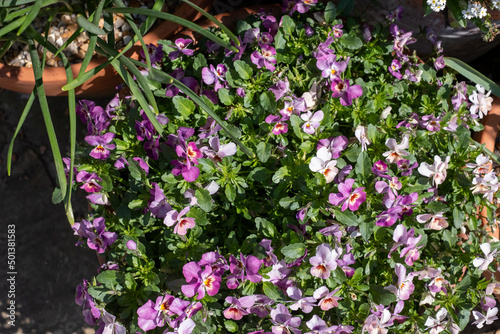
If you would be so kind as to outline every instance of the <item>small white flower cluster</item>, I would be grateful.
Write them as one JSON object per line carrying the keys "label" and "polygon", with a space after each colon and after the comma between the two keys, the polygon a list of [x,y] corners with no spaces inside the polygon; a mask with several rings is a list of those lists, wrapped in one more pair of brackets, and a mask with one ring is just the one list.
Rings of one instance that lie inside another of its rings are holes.
{"label": "small white flower cluster", "polygon": [[427,3],[431,8],[434,12],[438,12],[442,10],[446,7],[446,0],[427,0]]}
{"label": "small white flower cluster", "polygon": [[462,11],[462,15],[467,19],[478,18],[484,18],[487,14],[487,8],[480,3],[476,2],[470,2],[468,3],[468,7],[467,9]]}
{"label": "small white flower cluster", "polygon": [[500,10],[500,0],[492,0],[491,3],[492,8],[498,10]]}

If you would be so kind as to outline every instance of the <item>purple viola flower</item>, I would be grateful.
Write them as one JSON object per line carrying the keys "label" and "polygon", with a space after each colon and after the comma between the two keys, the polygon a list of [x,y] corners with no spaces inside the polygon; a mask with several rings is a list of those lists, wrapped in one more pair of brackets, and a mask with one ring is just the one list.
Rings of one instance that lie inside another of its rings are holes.
{"label": "purple viola flower", "polygon": [[194,50],[190,49],[187,49],[188,45],[192,43],[192,39],[190,39],[179,38],[174,41],[175,45],[176,51],[173,51],[168,54],[169,59],[173,61],[183,55],[190,56],[194,55]]}
{"label": "purple viola flower", "polygon": [[329,202],[333,205],[341,205],[342,203],[341,211],[345,211],[348,207],[352,211],[356,211],[359,207],[366,199],[366,194],[364,191],[364,187],[359,187],[353,190],[352,189],[355,180],[351,178],[345,180],[345,182],[340,183],[338,186],[339,193],[331,193],[329,196]]}
{"label": "purple viola flower", "polygon": [[435,118],[434,115],[426,115],[421,117],[421,126],[428,130],[428,131],[435,132],[439,131],[441,127],[440,126],[440,121],[442,121],[438,118]]}
{"label": "purple viola flower", "polygon": [[198,261],[198,265],[201,267],[208,265],[211,266],[212,270],[221,277],[225,271],[230,269],[229,268],[229,264],[228,266],[226,259],[221,255],[217,252],[216,251],[212,252],[204,253],[200,261]]}
{"label": "purple viola flower", "polygon": [[152,188],[150,191],[151,196],[148,202],[148,207],[153,217],[157,217],[162,219],[166,217],[167,213],[171,211],[172,207],[167,203],[166,198],[163,191],[156,182],[151,182]]}
{"label": "purple viola flower", "polygon": [[302,98],[298,98],[295,97],[285,100],[284,104],[284,108],[280,110],[280,114],[282,115],[284,120],[288,120],[291,116],[293,114],[298,115],[302,112],[306,110],[306,104],[304,99]]}
{"label": "purple viola flower", "polygon": [[278,262],[277,257],[273,252],[274,249],[271,245],[271,240],[267,239],[262,239],[262,241],[258,244],[263,247],[267,255],[267,257],[263,259],[263,262],[266,267],[271,266],[277,263]]}
{"label": "purple viola flower", "polygon": [[206,123],[198,129],[199,133],[198,137],[201,139],[206,139],[214,135],[220,130],[223,128],[210,116],[207,119]]}
{"label": "purple viola flower", "polygon": [[383,161],[381,160],[377,160],[379,161],[375,162],[372,168],[372,172],[377,176],[380,176],[386,178],[389,176],[384,174],[388,173],[387,172],[388,168],[387,164]]}
{"label": "purple viola flower", "polygon": [[304,313],[310,313],[313,309],[314,306],[316,306],[316,299],[313,297],[302,297],[302,292],[299,288],[295,287],[288,287],[286,291],[287,295],[292,299],[296,301],[290,305],[290,309],[296,311],[300,308]]}
{"label": "purple viola flower", "polygon": [[307,327],[313,331],[311,332],[306,333],[309,334],[332,333],[345,334],[350,333],[349,331],[345,331],[339,330],[338,326],[327,326],[326,322],[318,316],[317,315],[313,315],[313,316],[310,320],[306,322]]}
{"label": "purple viola flower", "polygon": [[344,106],[349,106],[352,104],[352,100],[360,97],[363,93],[361,86],[357,85],[350,85],[349,80],[345,81],[337,77],[332,80],[331,86],[332,96],[334,98],[340,97],[340,103]]}
{"label": "purple viola flower", "polygon": [[155,160],[155,161],[159,159],[159,153],[161,150],[159,141],[159,137],[156,138],[149,141],[145,141],[144,145],[144,149],[146,153],[151,159]]}
{"label": "purple viola flower", "polygon": [[241,56],[242,57],[244,52],[246,49],[246,43],[242,42],[241,38],[238,36],[239,45],[238,45],[231,40],[230,44],[238,50],[237,52],[233,51],[234,50],[226,49],[225,52],[225,57],[229,58],[230,55],[234,54],[234,56],[232,59],[233,62],[237,60],[241,60]]}
{"label": "purple viola flower", "polygon": [[129,165],[129,164],[126,158],[124,157],[120,157],[115,161],[114,166],[117,170],[120,170],[125,168],[125,167]]}
{"label": "purple viola flower", "polygon": [[272,309],[270,313],[273,325],[272,328],[273,333],[277,334],[292,333],[296,334],[300,334],[302,332],[297,328],[300,326],[301,320],[299,317],[292,317],[287,307],[282,304],[278,304],[276,309]]}
{"label": "purple viola flower", "polygon": [[103,205],[108,205],[110,204],[107,193],[93,193],[91,194],[86,196],[86,197],[92,204]]}
{"label": "purple viola flower", "polygon": [[389,67],[389,72],[395,77],[400,80],[401,80],[403,76],[402,75],[400,72],[400,70],[402,66],[400,62],[396,59],[393,59],[393,60],[390,66]]}
{"label": "purple viola flower", "polygon": [[222,162],[222,159],[227,156],[231,156],[235,154],[237,150],[236,144],[232,143],[232,142],[227,144],[221,145],[220,144],[218,136],[214,136],[209,139],[209,143],[210,147],[204,147],[200,148],[201,152],[210,159],[217,163]]}
{"label": "purple viola flower", "polygon": [[108,312],[104,309],[102,309],[102,313],[100,317],[100,323],[99,327],[95,333],[98,334],[127,334],[127,331],[125,327],[121,324],[116,321],[116,316],[113,315]]}
{"label": "purple viola flower", "polygon": [[337,248],[332,250],[332,247],[328,244],[324,243],[316,247],[316,255],[310,258],[309,262],[312,266],[311,271],[311,275],[324,279],[329,278],[332,271],[334,271],[337,267],[337,261],[342,251]]}
{"label": "purple viola flower", "polygon": [[273,265],[271,271],[267,273],[268,279],[264,279],[264,281],[268,281],[275,285],[279,288],[285,291],[290,286],[294,285],[293,281],[289,279],[289,274],[290,276],[291,271],[284,260],[281,260]]}
{"label": "purple viola flower", "polygon": [[251,60],[259,69],[263,67],[267,69],[272,72],[275,70],[275,65],[277,62],[275,55],[276,55],[276,51],[274,47],[266,44],[261,44],[261,51],[255,51],[250,55]]}
{"label": "purple viola flower", "polygon": [[179,127],[177,130],[177,135],[171,134],[168,135],[167,139],[166,144],[173,148],[174,148],[178,145],[185,147],[187,146],[186,140],[192,136],[194,135],[195,131],[193,128],[183,127]]}
{"label": "purple viola flower", "polygon": [[89,155],[96,159],[106,160],[109,156],[111,152],[109,151],[115,148],[115,144],[110,144],[116,134],[109,132],[101,136],[100,135],[92,136],[86,136],[85,141],[90,145],[94,146]]}
{"label": "purple viola flower", "polygon": [[157,327],[163,327],[169,317],[175,315],[170,309],[175,297],[167,295],[157,297],[155,304],[152,300],[149,300],[143,305],[137,309],[138,319],[138,325],[142,330],[147,331],[155,329]]}
{"label": "purple viola flower", "polygon": [[238,299],[229,295],[225,300],[225,301],[231,305],[223,311],[223,314],[226,319],[240,320],[245,316],[251,313],[245,309],[252,307],[255,302],[254,296],[248,296],[242,297]]}
{"label": "purple viola flower", "polygon": [[224,88],[226,83],[225,78],[225,74],[228,70],[224,64],[219,64],[215,69],[213,65],[209,67],[204,67],[202,70],[202,78],[204,82],[208,85],[215,84],[214,88],[216,92],[221,88]]}
{"label": "purple viola flower", "polygon": [[398,282],[397,286],[391,285],[385,288],[396,295],[398,301],[400,300],[404,301],[409,299],[415,288],[414,284],[412,282],[414,277],[415,277],[414,273],[410,273],[406,276],[406,267],[400,263],[396,263],[395,267],[395,271],[398,278]]}
{"label": "purple viola flower", "polygon": [[88,281],[84,279],[82,284],[78,284],[75,297],[75,301],[78,305],[82,306],[82,314],[83,312],[85,322],[92,326],[94,326],[99,318],[101,314],[99,309],[96,305],[92,296],[88,292],[88,285],[89,287]]}
{"label": "purple viola flower", "polygon": [[273,134],[278,135],[285,133],[288,131],[288,126],[285,122],[287,119],[284,117],[280,117],[276,115],[270,115],[266,117],[265,122],[269,124],[276,123],[273,127],[272,132]]}
{"label": "purple viola flower", "polygon": [[[146,45],[147,50],[152,64],[160,61],[163,59],[163,47],[161,44],[156,46],[152,43]],[[141,57],[141,59],[145,60],[145,55],[143,49],[141,48],[139,52]]]}
{"label": "purple viola flower", "polygon": [[103,187],[97,183],[102,181],[102,179],[97,176],[97,174],[84,171],[80,171],[76,176],[76,181],[83,184],[80,188],[85,190],[88,193],[97,193],[101,191]]}
{"label": "purple viola flower", "polygon": [[404,215],[411,216],[413,213],[413,207],[415,207],[414,203],[418,198],[418,194],[419,193],[415,192],[408,195],[403,196],[399,196],[396,200],[395,205],[396,205],[400,206],[402,210],[400,216],[401,219]]}
{"label": "purple viola flower", "polygon": [[405,245],[410,237],[413,237],[415,232],[413,227],[409,231],[404,225],[400,224],[394,229],[393,238],[393,239],[395,243],[391,248],[388,255],[388,258],[391,258],[391,254],[400,246]]}
{"label": "purple viola flower", "polygon": [[203,270],[196,262],[192,261],[184,265],[183,270],[183,274],[186,279],[187,285],[182,285],[181,289],[184,295],[188,297],[194,297],[196,294],[198,300],[203,299],[206,293],[210,296],[214,296],[219,291],[221,279],[220,275],[213,271],[211,266],[207,265]]}
{"label": "purple viola flower", "polygon": [[351,277],[355,274],[355,269],[348,266],[355,263],[354,255],[351,253],[347,253],[349,254],[344,254],[342,258],[337,261],[339,267],[340,266],[341,267],[347,277]]}
{"label": "purple viola flower", "polygon": [[347,137],[340,135],[341,136],[334,137],[330,137],[327,139],[322,139],[318,141],[317,150],[321,149],[321,147],[327,147],[327,148],[331,153],[331,158],[334,159],[338,159],[341,155],[342,151],[348,146],[348,141]]}
{"label": "purple viola flower", "polygon": [[388,209],[388,210],[382,212],[381,214],[377,215],[376,225],[379,226],[384,226],[386,227],[391,226],[397,222],[400,217],[401,211],[402,213],[402,208],[399,206],[394,206],[389,208]]}
{"label": "purple viola flower", "polygon": [[301,119],[306,122],[302,125],[302,127],[303,131],[308,134],[314,134],[315,130],[320,126],[320,121],[323,120],[324,115],[323,111],[319,110],[314,113],[314,114],[310,111],[305,112],[301,115]]}
{"label": "purple viola flower", "polygon": [[343,32],[342,27],[343,29],[343,24],[336,24],[338,25],[334,25],[332,28],[331,34],[336,38],[339,38],[343,36]]}
{"label": "purple viola flower", "polygon": [[375,184],[375,190],[380,194],[387,194],[383,197],[386,198],[384,202],[388,199],[392,201],[394,201],[398,195],[397,191],[401,189],[402,188],[402,184],[398,179],[397,177],[393,177],[389,179],[388,178],[389,182],[381,181],[377,181]]}
{"label": "purple viola flower", "polygon": [[412,170],[417,167],[418,167],[418,162],[414,162],[412,165],[408,159],[402,159],[396,162],[399,170],[401,171],[401,175],[404,176],[409,176],[412,174]]}
{"label": "purple viola flower", "polygon": [[349,57],[345,60],[339,62],[335,61],[336,55],[332,54],[328,54],[323,57],[319,58],[316,63],[317,68],[322,71],[322,77],[331,80],[336,78],[340,78],[340,73],[344,72],[349,62]]}
{"label": "purple viola flower", "polygon": [[444,68],[446,65],[444,60],[444,56],[442,55],[435,59],[434,66],[437,71]]}
{"label": "purple viola flower", "polygon": [[88,237],[88,232],[93,230],[93,226],[90,222],[86,220],[82,220],[81,222],[77,222],[72,225],[71,227],[74,231],[74,235],[78,236],[81,239],[74,245],[77,246],[82,245],[84,241],[80,240],[83,239],[87,239]]}
{"label": "purple viola flower", "polygon": [[259,38],[260,32],[260,28],[256,27],[257,28],[251,28],[245,31],[245,33],[243,39],[243,43],[248,44],[253,44],[257,42]]}
{"label": "purple viola flower", "polygon": [[93,226],[95,230],[95,233],[91,231],[87,231],[87,244],[89,248],[95,250],[100,254],[104,253],[106,251],[107,247],[114,243],[118,237],[118,234],[114,232],[105,231],[105,219],[102,217],[98,217],[93,220]]}
{"label": "purple viola flower", "polygon": [[330,292],[328,288],[326,286],[322,286],[314,291],[313,296],[315,299],[319,300],[318,305],[321,309],[321,310],[326,311],[332,308],[337,307],[338,307],[338,300],[340,300],[343,298],[334,296],[334,294],[340,290],[340,288],[338,288]]}
{"label": "purple viola flower", "polygon": [[284,79],[277,82],[272,86],[268,89],[275,94],[276,101],[277,101],[284,96],[290,92],[289,83],[287,78]]}
{"label": "purple viola flower", "polygon": [[252,255],[245,256],[240,252],[240,259],[237,259],[235,256],[231,255],[229,259],[231,275],[227,276],[227,285],[229,289],[235,289],[240,285],[240,281],[249,280],[254,283],[258,283],[262,280],[262,276],[258,273],[263,261]]}
{"label": "purple viola flower", "polygon": [[138,163],[139,167],[145,171],[146,175],[150,174],[149,173],[149,166],[145,160],[139,157],[133,157],[132,159],[136,162]]}
{"label": "purple viola flower", "polygon": [[88,100],[81,100],[75,109],[76,113],[80,118],[83,123],[87,125],[88,135],[94,135],[98,134],[103,131],[105,131],[108,125],[111,118],[105,111],[102,107],[95,105],[95,102]]}
{"label": "purple viola flower", "polygon": [[304,13],[308,11],[310,8],[310,6],[312,6],[316,4],[317,2],[317,0],[298,0],[294,8],[296,10],[300,13]]}
{"label": "purple viola flower", "polygon": [[194,228],[196,224],[195,223],[195,218],[189,217],[183,217],[190,209],[189,205],[183,209],[180,213],[176,210],[172,210],[167,213],[164,219],[164,224],[170,227],[175,225],[173,233],[180,235],[186,235],[187,229]]}
{"label": "purple viola flower", "polygon": [[263,318],[269,315],[270,309],[270,304],[271,306],[274,302],[274,301],[265,295],[257,294],[248,297],[253,297],[254,301],[253,305],[247,309],[247,311],[260,317],[261,318]]}

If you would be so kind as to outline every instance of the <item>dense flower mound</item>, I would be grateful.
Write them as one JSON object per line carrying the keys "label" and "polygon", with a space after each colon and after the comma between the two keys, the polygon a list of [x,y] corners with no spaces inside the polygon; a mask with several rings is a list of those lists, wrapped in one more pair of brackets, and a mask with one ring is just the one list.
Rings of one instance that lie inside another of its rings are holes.
{"label": "dense flower mound", "polygon": [[187,95],[187,88],[161,84],[148,78],[160,110],[152,123],[133,96],[113,99],[105,109],[82,99],[78,112],[89,131],[76,159],[76,186],[86,193],[94,211],[74,228],[80,244],[85,243],[107,259],[96,278],[79,285],[76,302],[82,306],[86,321],[105,333],[413,333],[458,333],[474,317],[478,328],[496,319],[494,292],[500,285],[493,279],[484,279],[483,273],[497,271],[498,250],[477,213],[485,206],[489,223],[494,224],[492,200],[500,186],[491,168],[491,157],[470,139],[470,131],[482,129],[478,121],[492,108],[488,91],[458,81],[444,66],[439,40],[434,41],[437,52],[429,67],[408,51],[407,45],[416,41],[412,33],[397,28],[398,11],[374,27],[348,16],[349,1],[324,6],[311,1],[286,2],[281,18],[263,12],[238,24],[239,52],[229,51],[202,40],[195,44],[183,39],[148,48],[158,56],[154,66],[171,75],[193,91],[224,121],[220,125]]}

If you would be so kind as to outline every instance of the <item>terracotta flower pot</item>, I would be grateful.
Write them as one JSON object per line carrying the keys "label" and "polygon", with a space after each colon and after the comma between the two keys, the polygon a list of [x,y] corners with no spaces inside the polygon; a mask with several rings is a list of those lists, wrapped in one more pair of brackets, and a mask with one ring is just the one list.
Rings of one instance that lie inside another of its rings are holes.
{"label": "terracotta flower pot", "polygon": [[[484,118],[483,120],[484,130],[477,135],[476,140],[481,144],[485,144],[485,148],[492,152],[495,152],[495,147],[496,139],[498,135],[500,123],[500,97],[493,96],[492,108]],[[500,231],[498,227],[493,228],[487,227],[489,234],[498,240],[500,239]],[[488,222],[486,218],[486,207],[481,211],[482,221],[482,226],[488,225]]]}
{"label": "terracotta flower pot", "polygon": [[[116,91],[115,87],[121,83],[121,78],[111,66],[108,66],[82,85],[75,89],[76,94],[80,97],[104,97],[113,95]],[[21,93],[31,93],[34,87],[34,75],[31,68],[9,66],[4,64],[0,64],[0,88]],[[45,68],[43,74],[43,80],[46,96],[64,96],[68,94],[60,89],[67,83],[67,81],[64,67],[54,67],[52,68]],[[158,26],[143,37],[146,44],[155,43],[160,39],[168,39],[181,30],[182,26],[169,21],[163,21]],[[200,18],[202,15],[188,4],[184,3],[175,10],[174,15],[178,16],[190,21],[194,21]],[[139,41],[125,54],[135,59],[139,59],[140,43]],[[190,0],[203,9],[208,10],[213,4],[214,0]],[[89,70],[98,66],[106,61],[106,58],[94,58],[86,69]],[[75,64],[71,66],[74,78],[80,72],[81,64]]]}

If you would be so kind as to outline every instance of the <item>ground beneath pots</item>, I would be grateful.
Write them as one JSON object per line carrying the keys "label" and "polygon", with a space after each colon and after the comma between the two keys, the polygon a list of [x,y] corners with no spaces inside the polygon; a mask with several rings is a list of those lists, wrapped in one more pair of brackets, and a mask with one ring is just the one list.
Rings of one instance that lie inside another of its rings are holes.
{"label": "ground beneath pots", "polygon": [[[95,253],[87,249],[74,247],[76,240],[66,219],[61,205],[53,205],[51,201],[52,192],[55,182],[55,174],[48,141],[39,107],[34,108],[28,117],[25,125],[15,144],[15,158],[12,176],[8,177],[6,170],[6,160],[8,145],[24,105],[27,99],[26,95],[0,90],[0,264],[0,334],[92,334],[94,330],[84,322],[80,307],[74,303],[75,287],[85,278],[95,276],[98,263]],[[62,153],[68,152],[68,118],[65,98],[50,98],[49,103],[54,116],[54,122]],[[474,66],[495,81],[500,82],[500,47],[473,62]],[[7,265],[8,255],[6,245],[9,225],[15,225],[16,251],[16,275],[8,274]],[[16,327],[9,326],[7,303],[9,288],[7,280],[11,276],[15,276]],[[500,334],[500,320],[479,330],[471,325],[463,332],[467,334]],[[216,2],[214,8],[217,13],[243,6],[244,0],[227,0]],[[81,217],[84,213],[85,204],[78,200],[75,206],[75,215]],[[96,104],[104,106],[108,100],[99,100]],[[254,1],[254,5],[265,1]]]}

